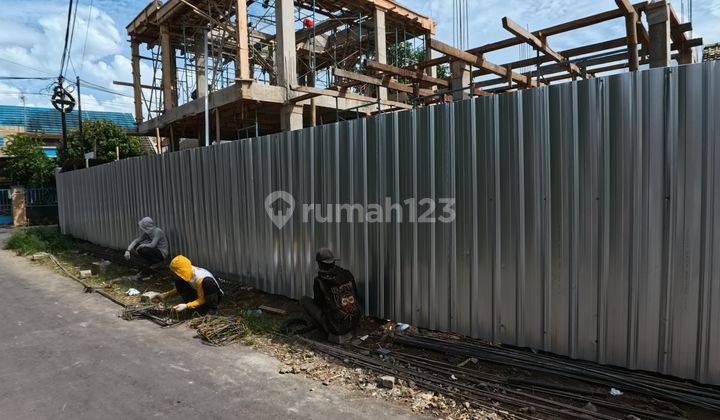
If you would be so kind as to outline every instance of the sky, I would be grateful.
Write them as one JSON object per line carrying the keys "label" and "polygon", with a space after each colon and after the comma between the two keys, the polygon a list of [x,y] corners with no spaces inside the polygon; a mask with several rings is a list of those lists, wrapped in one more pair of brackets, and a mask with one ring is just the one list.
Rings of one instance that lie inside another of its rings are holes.
{"label": "sky", "polygon": [[[65,75],[73,80],[77,74],[83,80],[102,87],[105,91],[83,86],[82,101],[83,110],[95,110],[133,112],[132,88],[113,85],[113,80],[131,81],[130,50],[124,26],[149,2],[143,0],[79,0],[79,5],[70,57],[71,63]],[[60,68],[67,14],[67,0],[1,0],[0,12],[0,77],[57,77]],[[504,15],[525,27],[534,30],[615,8],[614,0],[591,0],[580,2],[573,0],[468,0],[467,20],[469,29],[467,46],[472,47],[507,38],[509,34],[502,28],[501,20]],[[50,107],[48,88],[52,80],[0,80],[0,104]],[[598,41],[622,36],[625,32],[623,19],[617,19],[586,29],[551,37],[548,42],[556,51]],[[399,2],[436,20],[438,24],[437,38],[453,45],[453,16],[451,0],[400,0]],[[694,34],[703,36],[706,44],[720,41],[720,0],[693,0]],[[516,47],[490,54],[486,58],[498,63],[524,58],[528,52]],[[151,79],[152,71],[146,62],[140,62],[144,81]],[[681,11],[681,0],[672,0],[676,10]]]}

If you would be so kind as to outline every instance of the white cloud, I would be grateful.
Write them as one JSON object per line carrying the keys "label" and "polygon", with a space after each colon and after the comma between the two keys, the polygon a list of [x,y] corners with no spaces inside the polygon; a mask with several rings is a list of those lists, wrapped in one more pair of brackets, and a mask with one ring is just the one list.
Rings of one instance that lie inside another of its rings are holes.
{"label": "white cloud", "polygon": [[[59,72],[67,18],[67,7],[65,2],[48,2],[40,6],[36,1],[11,1],[3,5],[3,20],[8,22],[0,34],[0,76],[42,76],[55,77]],[[113,80],[129,80],[131,73],[128,45],[124,36],[124,29],[119,28],[114,19],[103,10],[103,2],[98,0],[99,5],[92,8],[86,2],[78,7],[69,65],[65,74],[68,79],[74,80],[77,73],[83,79],[107,89],[132,96],[132,88],[113,85]],[[0,86],[0,103],[20,105],[19,92],[25,92],[25,103],[29,106],[49,107],[48,87],[53,80],[34,81],[26,80],[5,80]],[[133,112],[132,99],[96,90],[88,85],[82,88],[83,109],[128,112]],[[147,66],[143,66],[142,72],[149,75],[151,71]]]}
{"label": "white cloud", "polygon": [[[506,16],[523,26],[528,26],[530,30],[535,30],[609,10],[617,7],[613,0],[596,0],[580,2],[573,0],[547,0],[541,1],[519,0],[468,0],[469,48],[479,46],[511,37],[511,34],[503,29],[501,19]],[[616,19],[604,23],[558,35],[549,38],[550,45],[557,50],[562,50],[626,35],[623,19]],[[437,38],[448,43],[453,42],[453,17],[452,2],[448,0],[399,0],[399,2],[419,12],[434,18],[438,23]],[[694,35],[703,37],[706,44],[720,41],[720,0],[695,0],[694,5],[693,21],[695,29]],[[518,59],[519,50],[517,46],[489,54],[488,58],[499,63],[504,63]],[[680,14],[680,0],[672,0],[673,5]]]}

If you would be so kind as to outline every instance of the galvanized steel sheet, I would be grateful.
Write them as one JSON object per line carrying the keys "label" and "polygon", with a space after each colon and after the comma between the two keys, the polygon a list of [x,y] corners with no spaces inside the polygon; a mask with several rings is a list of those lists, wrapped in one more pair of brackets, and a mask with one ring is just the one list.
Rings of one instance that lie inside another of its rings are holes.
{"label": "galvanized steel sheet", "polygon": [[[384,115],[157,156],[130,159],[58,175],[62,232],[100,244],[123,249],[136,234],[138,218],[150,215],[167,232],[173,252],[188,255],[194,263],[269,291],[297,298],[312,293],[315,251],[322,246],[332,247],[358,280],[366,313],[422,326],[614,365],[660,372],[720,385],[720,224],[720,149],[720,64],[714,62],[598,78]],[[453,223],[317,223],[302,223],[299,207],[303,204],[382,204],[387,196],[396,204],[411,199],[454,197],[457,217]],[[265,211],[265,197],[278,189],[291,193],[296,201],[296,213],[282,230],[273,226]]]}

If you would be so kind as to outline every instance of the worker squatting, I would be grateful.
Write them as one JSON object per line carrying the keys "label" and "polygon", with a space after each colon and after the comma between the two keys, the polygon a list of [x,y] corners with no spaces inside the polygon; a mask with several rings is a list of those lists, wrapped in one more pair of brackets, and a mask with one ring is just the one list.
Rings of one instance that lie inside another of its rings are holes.
{"label": "worker squatting", "polygon": [[[303,297],[301,301],[308,323],[325,331],[332,340],[343,341],[351,336],[357,325],[361,314],[355,279],[351,273],[337,265],[338,260],[329,248],[321,248],[316,255],[318,272],[313,285],[313,297]],[[173,307],[176,312],[191,310],[200,314],[216,314],[224,296],[221,286],[212,273],[204,268],[194,266],[188,258],[182,255],[177,255],[169,262],[169,268],[175,276],[173,289],[165,292],[149,292],[145,294],[152,302],[162,301],[177,295],[183,302]],[[169,243],[164,231],[155,225],[154,221],[147,216],[139,220],[140,235],[130,243],[125,253],[125,258],[129,260],[134,256],[151,265],[165,264],[169,256]]]}

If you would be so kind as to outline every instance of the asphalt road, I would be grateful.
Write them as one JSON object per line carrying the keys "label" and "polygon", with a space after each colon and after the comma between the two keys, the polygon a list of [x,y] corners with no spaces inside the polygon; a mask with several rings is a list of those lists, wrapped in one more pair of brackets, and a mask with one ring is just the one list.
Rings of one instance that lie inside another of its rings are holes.
{"label": "asphalt road", "polygon": [[[5,419],[137,419],[172,417],[177,419],[194,418],[270,418],[274,419],[309,418],[391,418],[413,417],[409,411],[381,400],[349,395],[338,387],[327,387],[298,375],[279,375],[280,364],[276,359],[240,345],[217,348],[202,344],[187,327],[162,329],[147,321],[124,321],[118,317],[119,307],[97,294],[85,294],[77,283],[2,249],[0,256],[0,418]],[[0,233],[0,246],[8,232],[3,229]]]}

